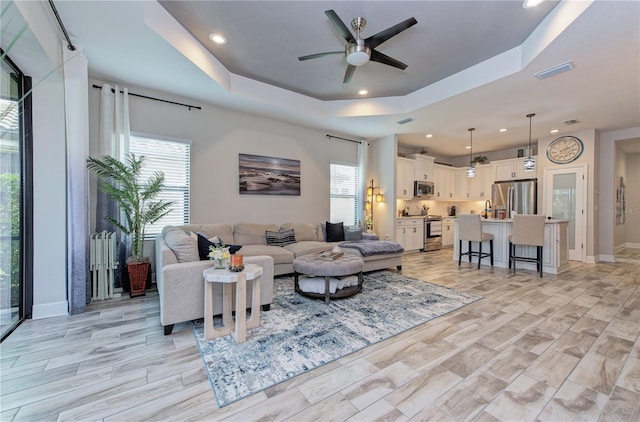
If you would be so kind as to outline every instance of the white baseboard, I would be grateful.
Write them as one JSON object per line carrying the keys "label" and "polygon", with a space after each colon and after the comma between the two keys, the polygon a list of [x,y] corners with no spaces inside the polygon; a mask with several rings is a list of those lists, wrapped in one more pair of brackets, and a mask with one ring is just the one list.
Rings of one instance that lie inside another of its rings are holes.
{"label": "white baseboard", "polygon": [[32,319],[39,319],[52,317],[59,316],[68,315],[68,301],[60,301],[62,302],[57,302],[42,304],[34,304],[32,310]]}
{"label": "white baseboard", "polygon": [[585,261],[586,263],[590,263],[593,264],[597,262],[595,256],[586,256]]}
{"label": "white baseboard", "polygon": [[624,244],[624,247],[629,248],[636,249],[640,249],[640,243],[634,243],[628,242]]}
{"label": "white baseboard", "polygon": [[604,262],[615,262],[615,258],[614,255],[610,255],[600,254],[598,257],[599,261]]}

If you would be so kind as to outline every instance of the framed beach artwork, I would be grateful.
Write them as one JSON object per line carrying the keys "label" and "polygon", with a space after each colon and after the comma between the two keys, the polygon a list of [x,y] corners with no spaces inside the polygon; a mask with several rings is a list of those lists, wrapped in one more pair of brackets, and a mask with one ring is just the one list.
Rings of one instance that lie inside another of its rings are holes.
{"label": "framed beach artwork", "polygon": [[291,159],[271,157],[247,154],[239,154],[239,193],[242,195],[279,195],[300,196],[300,161]]}

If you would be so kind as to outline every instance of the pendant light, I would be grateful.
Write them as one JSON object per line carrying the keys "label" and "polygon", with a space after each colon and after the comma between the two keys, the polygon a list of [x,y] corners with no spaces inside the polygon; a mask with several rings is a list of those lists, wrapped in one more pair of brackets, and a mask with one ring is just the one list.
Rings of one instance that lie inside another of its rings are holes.
{"label": "pendant light", "polygon": [[535,115],[534,113],[530,113],[525,117],[528,117],[530,121],[529,136],[529,141],[528,156],[524,161],[524,170],[527,171],[531,171],[535,170],[536,163],[535,159],[531,157],[531,123],[532,119]]}
{"label": "pendant light", "polygon": [[467,177],[471,178],[475,177],[475,168],[472,161],[472,146],[473,138],[472,134],[475,129],[476,128],[469,128],[468,130],[470,133],[470,139],[471,137],[470,144],[470,157],[469,166],[467,169]]}

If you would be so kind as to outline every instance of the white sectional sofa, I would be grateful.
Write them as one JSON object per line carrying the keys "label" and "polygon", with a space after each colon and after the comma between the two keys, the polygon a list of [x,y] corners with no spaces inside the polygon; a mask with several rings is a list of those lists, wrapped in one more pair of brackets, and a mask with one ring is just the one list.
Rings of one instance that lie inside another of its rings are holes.
{"label": "white sectional sofa", "polygon": [[[175,324],[203,317],[204,291],[202,272],[213,264],[207,260],[200,260],[196,233],[202,233],[207,239],[216,236],[226,244],[242,246],[238,253],[243,255],[246,263],[255,263],[265,268],[261,280],[261,304],[264,310],[268,310],[273,298],[273,276],[293,273],[293,261],[296,257],[324,251],[332,248],[342,242],[326,242],[322,224],[295,223],[273,224],[239,223],[236,224],[207,224],[164,227],[163,234],[156,236],[156,277],[160,300],[160,319],[165,331],[165,335],[170,334]],[[402,251],[387,253],[375,253],[365,256],[356,249],[342,247],[344,252],[363,256],[365,272],[394,267],[401,271],[402,261]],[[267,244],[266,231],[278,232],[282,230],[293,230],[296,242],[283,246],[275,246]],[[222,303],[220,291],[216,294],[215,288],[221,289],[218,283],[214,287],[214,315],[222,313]],[[247,289],[247,303],[251,303],[251,289]]]}

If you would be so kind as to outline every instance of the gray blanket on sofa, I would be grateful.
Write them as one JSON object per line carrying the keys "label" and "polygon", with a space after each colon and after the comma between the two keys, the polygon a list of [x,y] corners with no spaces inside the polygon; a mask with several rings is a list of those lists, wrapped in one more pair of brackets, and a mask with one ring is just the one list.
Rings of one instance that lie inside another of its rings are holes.
{"label": "gray blanket on sofa", "polygon": [[352,248],[358,249],[363,256],[368,256],[384,254],[389,254],[403,252],[404,248],[400,244],[391,241],[373,240],[361,240],[359,241],[347,241],[339,243],[339,247]]}

